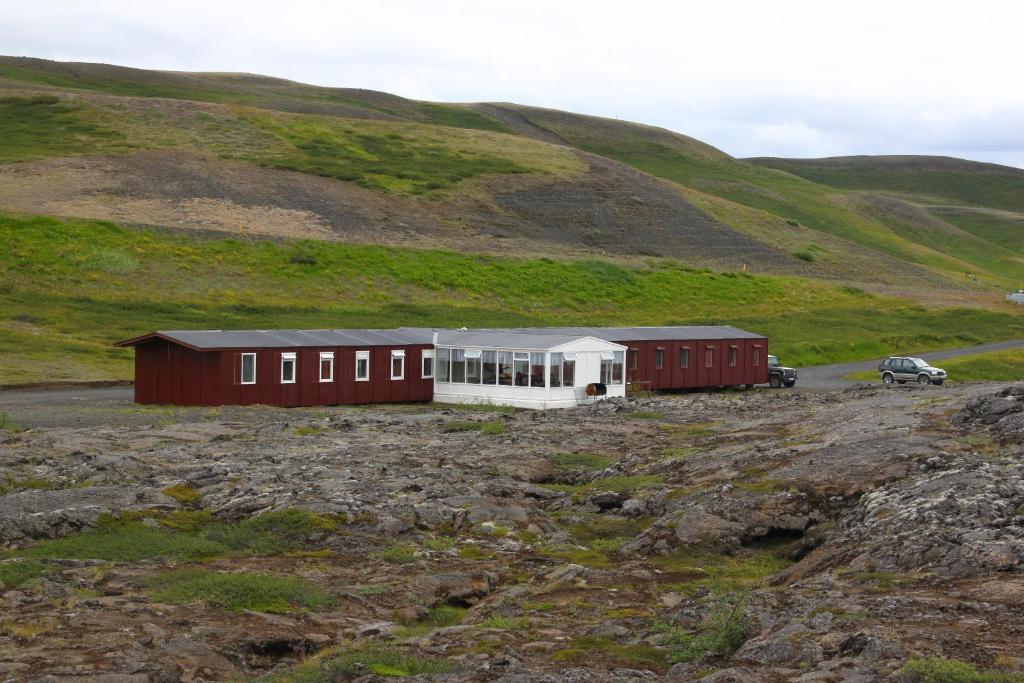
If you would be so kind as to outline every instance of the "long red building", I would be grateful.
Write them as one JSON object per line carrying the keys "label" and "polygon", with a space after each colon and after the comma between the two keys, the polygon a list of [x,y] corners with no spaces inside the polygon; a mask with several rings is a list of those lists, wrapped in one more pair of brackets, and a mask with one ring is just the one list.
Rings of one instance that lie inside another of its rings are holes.
{"label": "long red building", "polygon": [[[216,406],[257,404],[291,406],[428,401],[434,399],[436,337],[453,331],[424,328],[400,328],[388,330],[323,330],[175,331],[155,332],[119,342],[115,345],[135,347],[135,400],[140,403]],[[768,382],[767,338],[727,326],[674,326],[670,327],[578,327],[487,330],[506,333],[511,341],[530,336],[601,340],[626,347],[624,358],[608,360],[611,374],[619,366],[619,378],[646,390],[746,386]],[[485,381],[472,375],[483,386],[474,392],[489,402]],[[549,369],[554,355],[533,352]],[[471,357],[482,352],[499,352],[499,348],[478,349],[466,347]]]}

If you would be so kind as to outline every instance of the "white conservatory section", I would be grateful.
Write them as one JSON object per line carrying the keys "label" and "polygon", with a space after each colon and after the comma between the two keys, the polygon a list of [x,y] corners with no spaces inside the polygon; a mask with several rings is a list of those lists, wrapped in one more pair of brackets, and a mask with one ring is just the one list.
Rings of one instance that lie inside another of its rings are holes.
{"label": "white conservatory section", "polygon": [[[607,398],[625,396],[625,346],[592,337],[574,337],[563,335],[550,335],[473,332],[441,332],[435,345],[434,372],[434,400],[438,402],[499,405],[539,409],[570,407]],[[587,387],[592,384],[605,384],[606,395],[588,396]]]}

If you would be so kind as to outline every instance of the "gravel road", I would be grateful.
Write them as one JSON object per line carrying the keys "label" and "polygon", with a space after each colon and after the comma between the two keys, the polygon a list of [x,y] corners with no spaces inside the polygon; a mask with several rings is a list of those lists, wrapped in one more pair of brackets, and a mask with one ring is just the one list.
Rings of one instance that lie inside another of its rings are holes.
{"label": "gravel road", "polygon": [[[842,389],[855,383],[841,379],[846,375],[852,372],[876,369],[882,358],[872,360],[797,368],[799,378],[797,387],[805,391],[818,391]],[[1024,339],[1018,339],[981,345],[972,347],[931,352],[907,354],[920,357],[930,362],[936,362],[970,354],[1024,347]]]}

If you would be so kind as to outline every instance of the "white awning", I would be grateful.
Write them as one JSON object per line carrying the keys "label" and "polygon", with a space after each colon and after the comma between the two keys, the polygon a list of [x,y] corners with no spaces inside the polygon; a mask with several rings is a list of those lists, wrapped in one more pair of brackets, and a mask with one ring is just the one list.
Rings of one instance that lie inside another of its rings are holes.
{"label": "white awning", "polygon": [[405,355],[405,351],[403,350],[392,350],[391,353],[392,357],[404,357]]}
{"label": "white awning", "polygon": [[576,353],[574,352],[566,352],[562,354],[564,360],[574,361],[576,358]]}
{"label": "white awning", "polygon": [[606,351],[601,351],[601,360],[614,360],[615,356],[614,352]]}

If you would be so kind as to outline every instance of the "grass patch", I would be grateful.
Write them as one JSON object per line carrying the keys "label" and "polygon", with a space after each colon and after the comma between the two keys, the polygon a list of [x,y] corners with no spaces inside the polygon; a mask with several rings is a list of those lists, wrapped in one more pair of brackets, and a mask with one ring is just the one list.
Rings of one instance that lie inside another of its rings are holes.
{"label": "grass patch", "polygon": [[622,645],[607,637],[595,636],[579,636],[571,640],[568,647],[554,653],[553,658],[559,662],[587,663],[592,664],[595,658],[620,664],[662,670],[668,665],[665,650],[647,645]]}
{"label": "grass patch", "polygon": [[198,491],[184,484],[176,484],[162,489],[162,492],[180,503],[184,505],[189,505],[200,500],[202,496]]}
{"label": "grass patch", "polygon": [[[692,269],[670,260],[654,260],[642,267],[615,266],[630,275],[627,282],[612,282],[588,261],[487,257],[439,251],[334,243],[228,239],[122,227],[105,222],[0,216],[0,347],[11,350],[0,357],[0,383],[130,378],[132,351],[110,347],[111,342],[153,329],[236,329],[415,326],[486,327],[531,325],[672,324],[728,323],[770,336],[773,350],[795,365],[877,358],[908,348],[942,348],[1024,336],[1024,316],[973,309],[929,310],[900,300],[853,292],[832,284],[782,276],[727,277],[719,273]],[[299,247],[316,263],[294,263],[291,257]],[[145,265],[127,275],[121,273],[129,259]],[[680,438],[699,438],[698,432],[673,431]],[[123,253],[128,259],[111,259],[111,250]]]}
{"label": "grass patch", "polygon": [[19,588],[48,572],[47,566],[39,562],[30,560],[9,560],[0,562],[0,586],[8,589]]}
{"label": "grass patch", "polygon": [[50,94],[28,97],[0,97],[0,162],[10,162],[54,155],[72,155],[85,152],[90,153],[118,148],[122,145],[124,137],[115,130],[100,126],[89,121],[82,106],[68,103]]}
{"label": "grass patch", "polygon": [[199,569],[185,569],[158,574],[143,583],[151,591],[151,596],[155,601],[179,604],[200,602],[234,612],[245,610],[276,613],[284,613],[301,609],[314,610],[324,608],[330,604],[330,597],[324,592],[299,578],[253,573],[225,573]]}
{"label": "grass patch", "polygon": [[270,156],[249,156],[248,160],[267,166],[345,180],[377,191],[421,194],[451,188],[461,181],[482,175],[526,173],[532,170],[503,157],[485,153],[479,149],[465,149],[448,141],[440,131],[420,126],[397,124],[382,125],[354,124],[347,120],[305,116],[287,116],[251,111],[244,115],[244,120],[276,138],[287,146],[287,151]]}
{"label": "grass patch", "polygon": [[396,545],[392,545],[378,552],[378,557],[384,561],[393,564],[407,564],[413,562],[415,559],[416,548],[410,546]]}
{"label": "grass patch", "polygon": [[293,433],[298,436],[313,436],[322,434],[327,431],[325,427],[309,426],[299,426],[294,429]]}
{"label": "grass patch", "polygon": [[325,656],[321,655],[309,662],[293,670],[273,675],[264,680],[272,681],[276,683],[324,683],[330,681],[343,681],[370,674],[387,677],[403,677],[451,674],[456,669],[451,661],[444,659],[425,658],[390,646],[374,646]]}
{"label": "grass patch", "polygon": [[913,683],[1024,683],[1024,674],[1018,673],[994,670],[980,670],[973,664],[958,660],[953,660],[936,657],[910,659],[901,670],[904,677]]}
{"label": "grass patch", "polygon": [[158,520],[162,522],[158,527],[142,523],[137,516],[101,517],[95,528],[66,537],[40,542],[19,552],[23,556],[40,559],[95,559],[116,562],[134,562],[145,559],[162,558],[188,562],[216,556],[251,556],[274,555],[303,550],[319,535],[334,529],[338,523],[334,519],[299,509],[289,509],[263,514],[234,523],[222,522],[203,512],[188,514],[172,514]]}
{"label": "grass patch", "polygon": [[506,431],[506,424],[502,421],[493,421],[484,423],[479,429],[482,434],[494,436],[504,434]]}
{"label": "grass patch", "polygon": [[0,495],[3,495],[20,491],[31,490],[52,490],[58,488],[58,484],[50,480],[35,478],[26,478],[22,479],[18,479],[0,480]]}
{"label": "grass patch", "polygon": [[483,434],[490,435],[500,435],[506,433],[506,426],[504,422],[499,420],[485,422],[463,421],[454,421],[446,423],[442,428],[442,431],[448,433],[474,431],[478,431]]}
{"label": "grass patch", "polygon": [[428,549],[439,552],[448,550],[457,546],[459,540],[451,536],[442,535],[437,537],[426,540],[423,544]]}
{"label": "grass patch", "polygon": [[560,471],[569,472],[603,470],[616,461],[614,457],[592,453],[561,453],[552,457],[551,460]]}
{"label": "grass patch", "polygon": [[11,419],[7,411],[0,411],[0,432],[15,432],[20,430],[19,426]]}
{"label": "grass patch", "polygon": [[661,475],[614,475],[581,484],[542,484],[548,488],[554,490],[573,494],[575,498],[580,499],[595,491],[609,491],[624,494],[628,494],[638,489],[659,487],[665,482]]}
{"label": "grass patch", "polygon": [[660,413],[651,411],[635,411],[624,414],[630,418],[636,419],[655,420],[660,419],[664,416]]}
{"label": "grass patch", "polygon": [[431,607],[427,615],[418,621],[418,624],[434,628],[438,628],[454,626],[460,624],[465,617],[468,610],[467,608],[442,604]]}
{"label": "grass patch", "polygon": [[770,550],[744,550],[732,555],[721,554],[702,550],[693,549],[680,551],[669,555],[652,557],[650,561],[655,566],[666,571],[690,575],[684,580],[660,586],[665,590],[673,591],[689,596],[703,590],[725,593],[755,589],[765,585],[768,578],[789,566],[792,562],[780,557]]}

